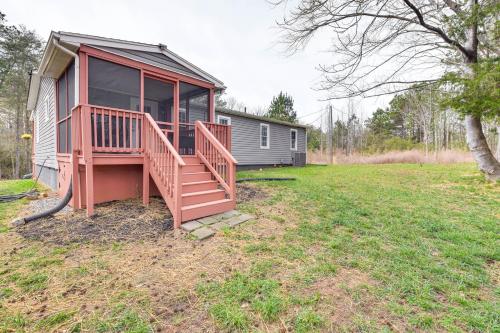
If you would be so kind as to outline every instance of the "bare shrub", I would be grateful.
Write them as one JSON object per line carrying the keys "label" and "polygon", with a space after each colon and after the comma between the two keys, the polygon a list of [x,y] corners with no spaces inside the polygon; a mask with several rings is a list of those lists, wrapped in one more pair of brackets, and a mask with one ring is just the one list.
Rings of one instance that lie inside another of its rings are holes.
{"label": "bare shrub", "polygon": [[[426,155],[424,151],[418,150],[409,150],[405,151],[393,151],[379,154],[369,155],[364,155],[357,153],[348,156],[341,153],[335,153],[333,161],[334,164],[379,164],[402,163],[434,163],[439,164],[460,163],[473,162],[473,159],[469,152],[457,150],[445,150],[437,152],[432,152]],[[308,163],[315,164],[326,164],[328,159],[326,153],[308,151]]]}

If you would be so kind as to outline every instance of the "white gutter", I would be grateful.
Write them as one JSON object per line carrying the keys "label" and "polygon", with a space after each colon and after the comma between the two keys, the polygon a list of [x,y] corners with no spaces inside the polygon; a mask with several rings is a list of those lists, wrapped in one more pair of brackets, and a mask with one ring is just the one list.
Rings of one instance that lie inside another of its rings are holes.
{"label": "white gutter", "polygon": [[74,93],[75,99],[75,105],[79,104],[79,55],[59,44],[58,39],[59,38],[54,38],[53,41],[54,46],[73,57],[74,57],[75,61],[75,81],[74,79],[75,85],[75,95]]}

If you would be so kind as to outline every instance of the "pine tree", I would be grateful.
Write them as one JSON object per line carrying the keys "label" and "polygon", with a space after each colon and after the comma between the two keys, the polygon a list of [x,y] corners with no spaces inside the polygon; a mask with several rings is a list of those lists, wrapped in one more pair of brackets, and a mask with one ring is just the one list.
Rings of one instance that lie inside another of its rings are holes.
{"label": "pine tree", "polygon": [[295,123],[297,122],[297,114],[293,106],[293,98],[286,93],[280,92],[277,96],[273,97],[271,104],[266,115],[267,117],[279,120]]}

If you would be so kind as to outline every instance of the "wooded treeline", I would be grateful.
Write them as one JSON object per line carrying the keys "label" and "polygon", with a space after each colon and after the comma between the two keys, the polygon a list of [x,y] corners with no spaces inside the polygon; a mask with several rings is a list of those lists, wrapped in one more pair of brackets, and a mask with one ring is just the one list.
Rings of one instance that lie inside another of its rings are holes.
{"label": "wooded treeline", "polygon": [[[329,126],[329,107],[320,116],[320,125],[311,126],[308,132],[308,148],[314,151],[322,149],[326,153],[330,141],[335,153],[342,153],[349,156],[354,153],[373,154],[394,151],[420,149],[426,153],[452,149],[457,150],[467,150],[466,131],[462,118],[457,112],[446,105],[446,92],[436,84],[435,86],[417,87],[396,95],[385,109],[379,108],[373,112],[369,118],[363,119],[351,100],[345,113],[332,107],[332,120]],[[500,156],[499,136],[500,132],[500,124],[485,121],[482,126],[490,147],[494,148],[497,156]]]}
{"label": "wooded treeline", "polygon": [[26,106],[29,84],[29,75],[30,71],[37,68],[43,49],[42,39],[33,31],[28,30],[23,26],[7,25],[4,14],[0,12],[0,178],[17,178],[31,171],[31,143],[32,127],[29,113]]}

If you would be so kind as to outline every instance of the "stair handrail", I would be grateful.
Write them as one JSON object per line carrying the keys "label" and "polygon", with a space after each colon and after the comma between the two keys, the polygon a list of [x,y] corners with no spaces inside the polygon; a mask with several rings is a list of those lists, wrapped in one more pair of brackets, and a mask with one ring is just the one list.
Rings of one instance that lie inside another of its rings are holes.
{"label": "stair handrail", "polygon": [[156,122],[149,113],[144,113],[149,123],[157,133],[168,148],[168,149],[172,154],[180,166],[185,166],[186,164],[170,142],[167,138],[162,130],[161,130]]}
{"label": "stair handrail", "polygon": [[[232,155],[201,121],[195,121],[195,148],[196,154],[202,161],[227,192],[233,201],[236,197],[236,164],[238,164],[237,160]],[[220,169],[218,165],[221,161],[211,161],[213,157],[205,155],[200,149],[202,136],[206,138],[213,147],[221,156],[227,164],[228,167],[226,180],[219,170],[225,170],[224,168]]]}
{"label": "stair handrail", "polygon": [[[174,224],[176,228],[180,227],[182,219],[182,167],[186,164],[162,131],[156,122],[149,113],[145,113],[144,129],[145,131],[145,142],[144,146],[145,158],[149,160],[154,166],[149,166],[149,170],[153,169],[153,172],[149,171],[153,177],[173,216]],[[151,151],[152,139],[146,126],[150,126],[156,135],[156,139],[159,139],[164,146],[168,152],[173,158],[174,163],[168,164],[168,154],[166,162],[160,158],[161,152]],[[169,167],[174,169],[169,171]],[[165,175],[165,169],[167,172]]]}

